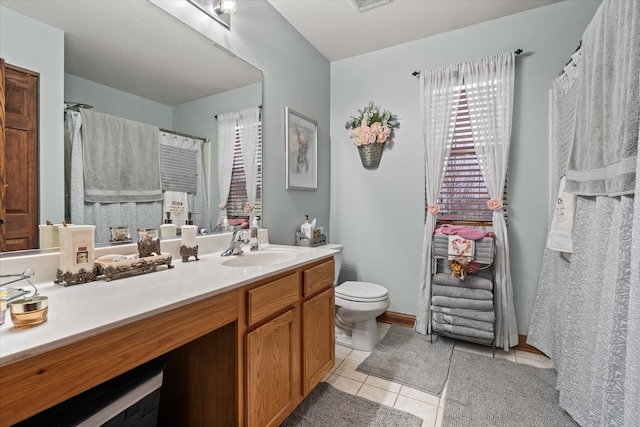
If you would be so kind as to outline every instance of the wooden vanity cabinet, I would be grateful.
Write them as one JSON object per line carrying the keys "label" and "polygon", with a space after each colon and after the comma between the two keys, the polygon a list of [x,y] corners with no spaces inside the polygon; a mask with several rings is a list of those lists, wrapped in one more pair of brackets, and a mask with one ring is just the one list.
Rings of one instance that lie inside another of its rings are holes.
{"label": "wooden vanity cabinet", "polygon": [[335,309],[334,284],[334,259],[330,260],[307,270],[303,273],[303,293],[304,299],[302,303],[302,357],[303,393],[305,397],[322,379],[328,373],[335,363]]}
{"label": "wooden vanity cabinet", "polygon": [[258,427],[279,426],[331,368],[335,360],[334,303],[333,294],[334,262],[332,258],[299,269],[276,280],[264,284],[252,285],[245,288],[241,303],[246,309],[246,328],[244,340],[245,367],[244,371],[245,399],[245,425]]}

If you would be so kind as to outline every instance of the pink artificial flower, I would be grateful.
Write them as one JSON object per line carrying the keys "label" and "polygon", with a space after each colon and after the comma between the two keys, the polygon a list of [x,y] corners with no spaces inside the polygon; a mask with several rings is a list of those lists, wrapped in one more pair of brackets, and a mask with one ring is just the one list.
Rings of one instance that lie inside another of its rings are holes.
{"label": "pink artificial flower", "polygon": [[497,199],[491,199],[486,202],[487,207],[491,210],[496,211],[502,208],[502,204],[501,200]]}
{"label": "pink artificial flower", "polygon": [[219,209],[221,210],[225,208],[226,206],[226,202],[221,202],[219,205]]}
{"label": "pink artificial flower", "polygon": [[244,212],[251,212],[253,210],[253,206],[251,204],[247,203],[246,203],[244,207]]}
{"label": "pink artificial flower", "polygon": [[439,211],[439,205],[435,203],[431,203],[433,204],[428,204],[427,210],[433,215],[437,214]]}

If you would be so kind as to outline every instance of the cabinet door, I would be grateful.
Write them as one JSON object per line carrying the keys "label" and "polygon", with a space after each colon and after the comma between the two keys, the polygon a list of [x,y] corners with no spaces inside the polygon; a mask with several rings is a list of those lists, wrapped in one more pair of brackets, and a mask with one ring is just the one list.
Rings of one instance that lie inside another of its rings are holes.
{"label": "cabinet door", "polygon": [[335,362],[335,310],[334,289],[332,285],[330,288],[302,303],[302,307],[303,375],[304,396],[308,394],[332,368]]}
{"label": "cabinet door", "polygon": [[263,427],[272,425],[277,426],[294,410],[300,398],[300,335],[298,313],[295,307],[246,335],[246,348],[247,422],[249,426]]}

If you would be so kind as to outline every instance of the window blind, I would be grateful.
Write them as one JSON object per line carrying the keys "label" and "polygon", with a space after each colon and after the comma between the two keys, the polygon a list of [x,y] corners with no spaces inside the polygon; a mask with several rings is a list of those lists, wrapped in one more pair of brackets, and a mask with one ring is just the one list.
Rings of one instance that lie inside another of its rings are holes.
{"label": "window blind", "polygon": [[[450,147],[441,190],[437,202],[440,209],[436,217],[438,222],[452,222],[491,223],[493,211],[488,208],[486,203],[490,198],[480,167],[474,146],[469,114],[469,106],[466,92],[463,85],[460,92],[460,100],[452,129],[453,135]],[[507,187],[505,182],[503,201],[503,210],[506,218],[507,208]],[[482,105],[475,104],[473,108],[482,108]]]}
{"label": "window blind", "polygon": [[[246,179],[243,163],[243,156],[242,147],[240,141],[239,128],[236,127],[233,165],[229,196],[227,200],[227,214],[228,218],[248,218],[250,214],[243,210],[247,202]],[[256,199],[254,209],[255,216],[262,217],[261,209],[262,205],[261,197],[262,191],[262,129],[260,123],[258,127],[258,142],[256,152],[256,158],[258,166],[256,177],[257,181],[256,192]]]}

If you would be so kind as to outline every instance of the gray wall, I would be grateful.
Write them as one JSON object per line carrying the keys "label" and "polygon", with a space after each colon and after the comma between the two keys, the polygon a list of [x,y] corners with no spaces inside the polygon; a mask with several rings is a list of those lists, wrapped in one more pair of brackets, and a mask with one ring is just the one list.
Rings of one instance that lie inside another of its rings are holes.
{"label": "gray wall", "polygon": [[[420,120],[419,79],[410,75],[413,71],[427,70],[520,48],[525,51],[516,60],[516,85],[512,141],[509,168],[509,236],[515,305],[519,333],[526,334],[537,287],[546,235],[549,206],[549,92],[552,83],[577,46],[585,27],[601,1],[567,0],[559,3],[462,29],[331,63],[331,240],[345,245],[342,279],[358,279],[382,284],[390,290],[391,311],[415,314],[420,271],[424,217],[424,151]],[[349,139],[343,123],[371,100],[398,115],[401,125],[392,144],[385,148],[378,170],[366,170],[362,167],[355,147]]]}
{"label": "gray wall", "polygon": [[[303,222],[305,213],[317,219],[317,225],[325,227],[325,233],[331,234],[329,220],[330,162],[329,124],[330,63],[295,30],[266,0],[238,0],[238,11],[232,16],[230,31],[208,21],[203,21],[193,8],[181,8],[180,2],[157,0],[150,1],[171,13],[203,34],[263,71],[263,180],[264,184],[263,199],[264,227],[269,229],[269,237],[272,243],[293,244],[295,240],[295,233]],[[285,190],[285,146],[284,111],[287,106],[318,121],[318,189],[314,191]]]}
{"label": "gray wall", "polygon": [[39,126],[39,158],[46,160],[40,162],[39,174],[40,212],[39,220],[41,224],[48,219],[57,224],[64,218],[64,174],[63,123],[61,114],[63,98],[64,62],[64,36],[63,32],[0,6],[0,55],[6,63],[37,72],[39,73],[39,105],[40,109]]}

